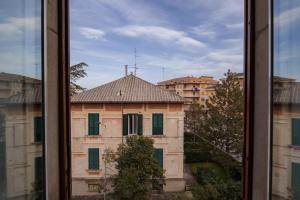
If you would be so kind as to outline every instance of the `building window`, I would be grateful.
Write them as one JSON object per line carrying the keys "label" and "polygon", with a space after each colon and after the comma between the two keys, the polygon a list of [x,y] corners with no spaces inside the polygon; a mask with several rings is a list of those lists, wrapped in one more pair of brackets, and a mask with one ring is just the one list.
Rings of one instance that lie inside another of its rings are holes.
{"label": "building window", "polygon": [[300,177],[299,179],[300,175],[300,164],[298,163],[292,163],[292,199],[300,199]]}
{"label": "building window", "polygon": [[89,113],[88,116],[88,135],[99,135],[99,113]]}
{"label": "building window", "polygon": [[155,135],[163,135],[163,114],[158,114],[156,113],[152,115],[152,134]]}
{"label": "building window", "polygon": [[89,148],[88,151],[88,169],[91,170],[99,170],[99,149],[97,148]]}
{"label": "building window", "polygon": [[295,146],[300,146],[300,119],[293,118],[292,121],[292,145]]}
{"label": "building window", "polygon": [[43,122],[42,117],[34,117],[34,141],[37,142],[42,142],[43,132]]}
{"label": "building window", "polygon": [[163,168],[163,149],[159,148],[155,148],[157,149],[154,149],[154,158],[158,161],[159,165]]}
{"label": "building window", "polygon": [[35,160],[35,180],[36,182],[40,182],[42,180],[43,174],[43,158],[41,157],[36,157]]}
{"label": "building window", "polygon": [[139,114],[127,114],[123,115],[123,135],[133,135],[137,134],[138,135],[142,135],[143,133],[143,115]]}

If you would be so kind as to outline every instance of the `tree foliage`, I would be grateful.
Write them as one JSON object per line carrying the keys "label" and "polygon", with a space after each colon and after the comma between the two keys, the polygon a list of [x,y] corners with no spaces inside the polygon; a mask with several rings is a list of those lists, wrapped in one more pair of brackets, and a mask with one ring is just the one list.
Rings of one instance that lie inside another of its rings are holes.
{"label": "tree foliage", "polygon": [[76,83],[77,80],[81,78],[83,78],[87,76],[85,69],[88,65],[86,63],[82,62],[79,63],[71,66],[70,67],[70,91],[71,95],[73,95],[86,89]]}
{"label": "tree foliage", "polygon": [[226,77],[219,82],[215,88],[215,93],[206,103],[207,107],[206,108],[195,105],[192,106],[190,111],[186,114],[186,128],[190,128],[189,132],[190,132],[197,136],[203,141],[211,145],[215,149],[219,150],[233,157],[241,159],[243,147],[243,93],[240,87],[239,81],[235,73],[229,71],[223,75]]}
{"label": "tree foliage", "polygon": [[114,187],[116,195],[119,199],[130,200],[139,200],[148,199],[153,187],[157,189],[161,187],[165,182],[164,172],[162,168],[152,154],[154,154],[153,139],[141,136],[132,136],[127,138],[126,143],[120,144],[117,151],[116,166],[118,173],[114,179]]}

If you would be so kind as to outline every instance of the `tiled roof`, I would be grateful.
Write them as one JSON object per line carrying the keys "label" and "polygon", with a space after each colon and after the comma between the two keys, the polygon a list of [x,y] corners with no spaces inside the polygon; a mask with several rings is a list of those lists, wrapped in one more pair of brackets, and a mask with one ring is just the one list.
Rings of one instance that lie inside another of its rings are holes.
{"label": "tiled roof", "polygon": [[40,80],[33,78],[17,74],[14,74],[2,72],[0,74],[0,81],[15,82],[29,83],[33,83],[40,84],[41,82]]}
{"label": "tiled roof", "polygon": [[40,104],[42,101],[42,92],[41,87],[35,87],[30,89],[24,90],[21,92],[8,98],[2,99],[0,102],[0,103],[5,104]]}
{"label": "tiled roof", "polygon": [[281,88],[283,89],[278,89],[274,91],[274,95],[273,102],[276,104],[300,104],[300,84],[298,81],[297,83],[290,85],[292,86]]}
{"label": "tiled roof", "polygon": [[184,102],[184,98],[176,94],[166,90],[162,89],[155,85],[141,79],[133,75],[129,75],[122,78],[109,83],[103,85],[80,93],[72,96],[71,101],[73,103],[112,103],[125,102],[129,103],[140,102],[145,102],[152,103],[159,102],[182,103]]}
{"label": "tiled roof", "polygon": [[212,77],[203,76],[201,77],[185,76],[187,77],[181,77],[168,80],[164,81],[158,83],[158,85],[167,85],[181,83],[203,83],[216,84],[219,82],[217,81],[212,79]]}

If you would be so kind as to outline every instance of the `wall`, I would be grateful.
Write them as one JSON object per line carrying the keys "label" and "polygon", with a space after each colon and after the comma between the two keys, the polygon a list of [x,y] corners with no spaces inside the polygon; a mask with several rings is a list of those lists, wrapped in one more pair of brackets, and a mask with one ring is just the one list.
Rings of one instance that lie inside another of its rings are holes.
{"label": "wall", "polygon": [[[93,194],[95,193],[87,193],[87,188],[86,183],[94,181],[104,177],[104,164],[101,155],[107,147],[111,148],[115,151],[120,143],[126,139],[122,135],[122,113],[138,113],[143,114],[143,135],[154,138],[154,148],[164,148],[164,167],[166,171],[165,175],[170,181],[178,179],[177,183],[181,183],[173,186],[173,187],[166,186],[165,191],[180,190],[184,190],[183,171],[183,129],[184,117],[183,106],[180,104],[124,104],[123,106],[120,104],[99,104],[95,106],[86,104],[84,105],[76,105],[72,104],[72,161],[73,191],[73,195],[78,195]],[[102,125],[100,127],[100,136],[88,136],[87,121],[88,113],[93,113],[95,112],[100,113],[100,120]],[[88,171],[88,157],[87,155],[88,148],[94,148],[92,147],[100,148],[100,171]],[[164,136],[152,136],[152,113],[164,113]],[[113,168],[107,170],[107,174],[113,174],[117,172]],[[83,187],[85,191],[83,191],[77,187]],[[84,182],[86,184],[80,184],[80,182]]]}

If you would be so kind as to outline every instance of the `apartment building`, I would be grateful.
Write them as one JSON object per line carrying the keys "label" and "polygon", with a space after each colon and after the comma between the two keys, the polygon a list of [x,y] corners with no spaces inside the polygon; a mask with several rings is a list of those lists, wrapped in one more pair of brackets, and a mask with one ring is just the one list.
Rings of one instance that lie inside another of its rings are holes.
{"label": "apartment building", "polygon": [[6,96],[7,97],[0,100],[0,176],[3,181],[0,181],[0,187],[7,189],[0,194],[5,194],[7,199],[22,199],[37,198],[42,195],[42,189],[41,185],[43,180],[43,140],[44,136],[41,105],[42,97],[41,86],[39,85],[40,81],[35,79],[19,75],[8,74],[0,73],[0,76],[3,86],[7,86],[7,88],[2,87],[2,97]]}
{"label": "apartment building", "polygon": [[214,94],[214,86],[219,82],[215,80],[214,81],[213,77],[207,76],[196,77],[190,76],[186,76],[188,77],[182,77],[169,80],[161,82],[158,83],[158,86],[164,89],[168,90],[177,94],[185,98],[185,110],[189,110],[189,105],[193,103],[197,103],[203,106],[207,105],[206,104],[206,101],[210,99],[208,98]]}
{"label": "apartment building", "polygon": [[[298,94],[300,90],[300,82],[295,82],[291,86],[289,81],[289,84],[280,90],[275,91],[274,98],[274,112],[273,125],[274,129],[273,138],[273,181],[278,184],[273,184],[273,198],[278,200],[291,199],[300,199],[300,156],[300,139],[299,135],[300,131],[300,98]],[[282,79],[286,81],[286,79]]]}
{"label": "apartment building", "polygon": [[117,172],[112,168],[106,170],[102,157],[106,148],[116,151],[118,145],[125,141],[131,135],[143,135],[154,139],[155,155],[165,171],[166,180],[165,191],[183,191],[185,187],[185,182],[183,178],[183,142],[184,112],[183,108],[184,100],[185,99],[176,94],[162,89],[133,75],[129,75],[122,78],[95,88],[85,91],[72,97],[71,118],[72,130],[71,134],[72,140],[72,172],[73,194],[74,196],[99,194],[99,188],[103,182],[104,177],[109,177]]}

